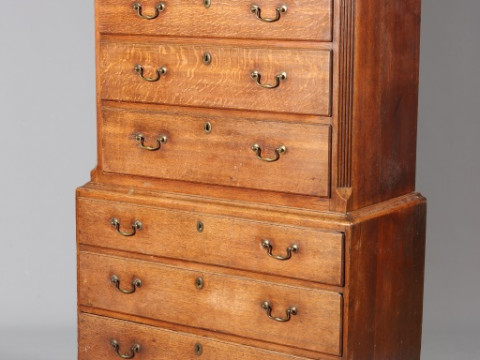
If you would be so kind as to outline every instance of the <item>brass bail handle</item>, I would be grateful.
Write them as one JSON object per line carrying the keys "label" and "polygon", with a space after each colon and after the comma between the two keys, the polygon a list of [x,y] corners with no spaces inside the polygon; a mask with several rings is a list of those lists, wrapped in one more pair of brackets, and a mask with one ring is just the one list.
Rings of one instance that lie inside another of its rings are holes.
{"label": "brass bail handle", "polygon": [[131,294],[135,293],[136,289],[141,287],[142,286],[142,282],[141,280],[136,278],[132,280],[130,289],[122,289],[120,286],[120,280],[118,276],[114,274],[115,275],[111,275],[110,280],[115,286],[115,288],[119,291],[124,294]]}
{"label": "brass bail handle", "polygon": [[264,22],[271,23],[279,21],[281,19],[281,15],[286,13],[288,9],[286,5],[282,5],[276,8],[276,17],[274,18],[263,18],[261,14],[261,7],[256,4],[252,4],[250,7],[250,12],[255,15],[257,19],[262,21]]}
{"label": "brass bail handle", "polygon": [[138,148],[149,151],[157,151],[161,149],[162,145],[162,144],[166,144],[168,139],[166,135],[162,135],[157,138],[156,141],[156,146],[146,146],[145,143],[145,137],[142,133],[138,133],[134,136],[138,144]]}
{"label": "brass bail handle", "polygon": [[272,307],[268,301],[266,301],[261,304],[262,308],[266,311],[268,318],[278,322],[286,322],[290,321],[292,315],[296,315],[298,314],[298,310],[295,306],[289,307],[286,311],[286,317],[284,318],[275,317],[271,315],[272,311]]}
{"label": "brass bail handle", "polygon": [[255,70],[250,74],[251,78],[255,81],[257,85],[263,88],[270,89],[274,89],[279,87],[281,82],[286,80],[287,78],[287,74],[286,72],[282,72],[278,73],[275,77],[276,81],[275,84],[262,84],[261,81],[261,73]]}
{"label": "brass bail handle", "polygon": [[152,78],[144,76],[144,69],[142,65],[136,64],[134,67],[135,74],[136,72],[140,78],[148,82],[155,82],[159,81],[161,77],[166,75],[168,69],[164,66],[160,67],[161,68],[156,69],[156,76]]}
{"label": "brass bail handle", "polygon": [[264,249],[266,249],[268,255],[273,258],[277,260],[284,261],[288,260],[292,257],[292,253],[297,253],[299,249],[298,245],[297,244],[293,244],[288,247],[287,247],[285,256],[275,255],[273,253],[273,247],[270,241],[266,239],[262,240],[261,245]]}
{"label": "brass bail handle", "polygon": [[165,2],[160,2],[156,4],[155,9],[155,11],[153,15],[147,15],[143,14],[142,6],[140,3],[136,2],[133,4],[133,8],[136,12],[139,17],[143,19],[150,20],[156,19],[159,15],[159,14],[165,10],[166,6]]}
{"label": "brass bail handle", "polygon": [[123,359],[133,359],[140,349],[140,345],[139,344],[135,344],[131,346],[130,350],[130,354],[120,354],[119,349],[120,351],[120,347],[119,343],[116,339],[112,339],[111,341],[110,339],[110,344],[113,348],[117,356]]}
{"label": "brass bail handle", "polygon": [[262,157],[262,152],[261,147],[257,144],[252,144],[251,149],[256,155],[260,160],[267,162],[275,162],[279,160],[281,155],[286,153],[286,147],[282,145],[276,149],[275,150],[275,156],[274,158]]}
{"label": "brass bail handle", "polygon": [[120,229],[121,225],[119,220],[116,218],[112,218],[110,221],[111,224],[115,229],[118,234],[128,237],[136,235],[137,231],[142,229],[143,225],[140,221],[136,221],[130,225],[132,230],[129,232],[125,232],[121,230]]}

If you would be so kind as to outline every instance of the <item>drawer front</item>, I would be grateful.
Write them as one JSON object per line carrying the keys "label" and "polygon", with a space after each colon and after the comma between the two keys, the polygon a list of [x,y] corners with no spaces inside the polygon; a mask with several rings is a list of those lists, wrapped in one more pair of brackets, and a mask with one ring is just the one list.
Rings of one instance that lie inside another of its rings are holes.
{"label": "drawer front", "polygon": [[[180,324],[217,331],[254,339],[337,355],[340,355],[342,296],[336,293],[299,287],[288,286],[245,278],[191,270],[141,261],[81,252],[79,258],[79,304]],[[268,307],[265,302],[270,306],[271,316],[287,318],[287,311],[296,312],[287,322],[279,322],[267,316]],[[112,281],[112,276],[116,276],[119,288],[125,291],[133,291],[133,282],[141,281],[141,287],[137,287],[135,293],[127,294],[121,292]]]}
{"label": "drawer front", "polygon": [[[329,193],[329,170],[330,126],[286,123],[267,121],[256,121],[239,118],[205,118],[169,113],[142,111],[129,111],[118,108],[104,108],[102,137],[103,141],[103,171],[196,182],[327,197]],[[278,151],[283,145],[285,153]],[[277,160],[272,163],[264,159]],[[256,143],[259,148],[251,149]],[[258,150],[263,160],[258,157]]]}
{"label": "drawer front", "polygon": [[[324,41],[332,41],[332,7],[331,0],[287,0],[283,1],[265,0],[254,1],[250,0],[212,0],[208,9],[204,5],[204,0],[171,0],[165,1],[165,8],[158,11],[158,17],[150,20],[140,16],[155,16],[157,12],[155,5],[160,2],[156,0],[97,0],[97,7],[99,31],[105,33],[160,35],[196,37],[221,37],[259,39],[282,39]],[[275,19],[279,17],[278,21],[268,23],[258,19],[256,11],[250,10],[253,4],[259,5],[261,17],[267,19]],[[286,12],[280,11],[277,15],[277,10],[282,4],[287,6]],[[132,7],[134,3],[140,3],[141,9]]]}
{"label": "drawer front", "polygon": [[[194,106],[324,115],[330,115],[330,84],[331,52],[326,50],[285,49],[275,48],[207,45],[186,45],[155,42],[151,40],[138,38],[136,43],[121,40],[115,41],[110,38],[104,38],[100,43],[100,51],[99,56],[101,93],[102,99]],[[212,56],[210,65],[204,64],[203,59],[206,51]],[[257,84],[257,80],[262,85],[280,85],[275,88],[265,88]],[[255,70],[260,74],[260,80],[251,76]],[[287,74],[285,80],[276,79],[283,73]],[[166,69],[164,74],[162,68]]]}
{"label": "drawer front", "polygon": [[[110,202],[79,198],[77,203],[78,217],[78,242],[83,244],[115,249],[209,264],[325,283],[343,286],[343,235],[339,233],[264,223],[234,218],[155,208],[117,202]],[[134,236],[127,237],[117,233],[111,222],[112,217],[120,221],[120,231],[131,231],[131,224],[139,220],[142,224],[142,229],[137,231]],[[264,240],[269,240],[272,256],[291,257],[287,260],[279,260],[268,255],[269,248]],[[199,221],[202,225],[199,230]]]}
{"label": "drawer front", "polygon": [[306,360],[306,359],[240,345],[205,337],[143,325],[135,323],[81,313],[79,317],[79,360],[114,360],[119,359],[112,344],[113,339],[118,345],[118,350],[121,355],[131,355],[133,346],[139,345],[139,349],[135,354],[135,359],[156,360],[192,360],[201,358],[207,360]]}

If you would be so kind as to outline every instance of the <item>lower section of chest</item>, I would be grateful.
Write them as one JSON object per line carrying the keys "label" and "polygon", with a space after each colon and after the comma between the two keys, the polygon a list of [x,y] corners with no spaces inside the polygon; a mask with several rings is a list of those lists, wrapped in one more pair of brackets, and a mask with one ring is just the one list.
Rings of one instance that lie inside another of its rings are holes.
{"label": "lower section of chest", "polygon": [[191,199],[152,197],[79,188],[77,201],[79,360],[127,358],[150,359],[300,359],[352,359],[357,360],[384,359],[419,360],[421,332],[425,233],[425,200],[415,194],[345,217],[328,214],[302,214],[292,209],[286,211],[261,208],[240,209],[232,204],[199,203]]}

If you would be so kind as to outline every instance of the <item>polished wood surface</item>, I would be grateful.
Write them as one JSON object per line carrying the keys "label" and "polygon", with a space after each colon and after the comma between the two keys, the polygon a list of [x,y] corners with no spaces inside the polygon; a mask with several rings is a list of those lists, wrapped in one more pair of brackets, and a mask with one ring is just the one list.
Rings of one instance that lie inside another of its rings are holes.
{"label": "polished wood surface", "polygon": [[[253,121],[240,118],[223,119],[198,117],[166,112],[129,111],[121,107],[104,107],[102,111],[103,121],[103,170],[110,172],[206,183],[319,196],[329,196],[330,125],[291,124],[271,121]],[[283,145],[286,149],[285,154],[281,154],[278,161],[269,163],[258,159],[251,147],[254,143],[261,147],[261,156],[267,158],[276,158],[275,150]],[[158,151],[150,151],[140,148],[135,136],[143,133],[145,146],[158,147],[157,139],[165,135],[168,140]],[[295,172],[295,177],[287,176],[291,172]],[[209,132],[205,132],[205,126],[209,127]]]}
{"label": "polished wood surface", "polygon": [[[193,44],[171,43],[152,38],[135,37],[129,41],[124,37],[104,36],[100,42],[99,62],[100,70],[100,95],[102,99],[190,106],[244,109],[258,111],[284,112],[304,114],[330,115],[331,99],[331,52],[327,50],[290,49],[257,47],[253,44],[245,45],[213,45],[206,41],[200,40]],[[143,66],[147,77],[155,77],[155,71],[163,66],[167,67],[167,74],[157,82],[150,83],[140,78],[134,70],[136,63]],[[287,79],[281,82],[279,88],[267,89],[258,86],[250,76],[253,71],[260,72],[262,84],[275,84],[275,76],[284,71],[287,75]],[[203,64],[203,56],[207,51],[212,55],[211,65]]]}
{"label": "polished wood surface", "polygon": [[[203,336],[197,336],[186,333],[178,332],[145,325],[82,313],[79,317],[79,360],[114,360],[118,358],[109,342],[114,338],[121,345],[120,354],[129,354],[132,345],[139,343],[138,359],[166,360],[179,359],[192,360],[200,358],[208,360],[218,360],[234,358],[240,360],[305,360],[298,357],[254,348]],[[201,345],[201,356],[196,354],[197,343]]]}
{"label": "polished wood surface", "polygon": [[[418,83],[420,0],[392,2],[377,0],[284,0],[288,9],[274,22],[259,21],[249,9],[254,2],[218,0],[168,0],[155,20],[142,18],[136,1],[96,0],[98,165],[91,173],[91,182],[77,190],[77,217],[79,360],[118,358],[109,342],[116,337],[121,343],[119,354],[126,354],[135,341],[144,344],[136,357],[166,359],[205,357],[211,359],[420,360],[425,243],[425,199],[414,191]],[[272,321],[260,305],[269,300],[273,317],[285,317],[287,309],[295,305],[298,313],[287,322]],[[262,16],[272,18],[281,3],[266,0],[258,1]],[[250,148],[256,142],[265,157],[273,158],[280,145],[287,147],[276,162],[263,162]],[[119,276],[121,289],[129,289],[136,277],[143,282],[131,295],[120,292],[111,281],[112,274]],[[159,1],[137,1],[144,16],[152,16]],[[156,146],[159,136],[167,136],[159,151],[141,150],[137,134],[142,133],[145,146]],[[118,218],[118,230],[128,232],[137,220],[142,223],[131,236],[120,235],[112,224],[112,218]],[[280,71],[288,74],[272,90],[256,84],[274,84]],[[148,81],[162,65],[167,69],[157,81]],[[205,346],[200,357],[192,350],[198,340]],[[261,74],[261,80],[251,77],[254,69]],[[273,257],[290,255],[288,261]],[[204,285],[195,286],[201,276]]]}
{"label": "polished wood surface", "polygon": [[[208,214],[233,217],[257,221],[268,222],[275,224],[280,217],[284,225],[298,226],[315,228],[326,231],[344,232],[346,227],[380,216],[386,215],[390,212],[408,205],[422,203],[426,200],[420,193],[412,193],[364,208],[347,213],[335,212],[330,212],[322,210],[317,211],[286,206],[267,205],[260,203],[253,204],[249,202],[227,200],[220,198],[213,198],[205,196],[193,196],[181,193],[152,191],[148,189],[90,182],[77,189],[76,194],[77,199],[82,198],[123,202],[133,205],[141,205]],[[77,221],[83,216],[77,207]]]}
{"label": "polished wood surface", "polygon": [[[345,303],[343,317],[343,343],[347,345],[343,352],[345,358],[354,359],[367,359],[375,353],[375,349],[393,357],[397,352],[401,354],[412,354],[412,359],[419,359],[413,355],[419,353],[420,346],[421,290],[423,286],[423,254],[425,242],[425,201],[419,194],[414,194],[353,212],[347,216],[343,216],[326,213],[315,214],[316,225],[320,228],[328,228],[346,232],[345,256],[346,266],[345,290],[338,290],[344,294]],[[78,190],[82,197],[109,199],[109,197],[131,199],[133,203],[158,204],[167,204],[164,198],[113,193],[89,187]],[[192,274],[205,275],[205,266],[169,262],[169,267],[186,269]],[[192,209],[197,200],[192,197],[190,205],[179,197],[170,204]],[[101,280],[98,275],[93,277],[95,281],[103,281],[106,289],[113,286],[108,279],[110,273],[103,272],[106,276]],[[287,353],[291,348],[270,343],[264,347],[273,350],[277,348]],[[396,336],[390,335],[392,326],[404,318]],[[133,274],[129,269],[134,269],[137,277],[139,266],[122,268],[127,278]],[[259,209],[247,212],[261,217],[261,211],[268,213],[276,209]],[[304,217],[296,218],[284,212],[285,220],[299,221]],[[238,342],[237,338],[221,333],[220,338]],[[82,311],[99,312],[89,305],[81,307]],[[87,251],[91,255],[92,251],[104,253],[103,248],[97,247]],[[234,270],[219,272],[237,278]],[[224,213],[229,209],[217,204],[218,212]],[[251,339],[251,345],[263,346],[255,339]],[[102,267],[107,263],[103,260],[93,262]],[[153,259],[147,256],[142,263],[149,264]],[[79,222],[85,212],[79,208]],[[255,277],[259,282],[265,275],[259,274]],[[372,340],[380,342],[374,347],[370,346]],[[298,356],[308,356],[304,351],[299,351]],[[275,285],[283,281],[271,278]],[[372,331],[360,331],[372,325]],[[162,327],[176,327],[167,322]],[[208,273],[216,272],[214,267],[210,267]],[[85,268],[80,261],[81,275]],[[105,301],[110,301],[108,296],[100,297]],[[91,294],[96,292],[81,290],[86,294]],[[100,291],[102,286],[95,286],[96,291]],[[372,280],[373,276],[378,279],[376,284]],[[241,293],[250,287],[243,286]],[[378,310],[373,304],[379,302]],[[154,321],[144,321],[154,325]],[[388,345],[388,341],[392,342],[392,348]],[[309,358],[322,358],[310,355]],[[120,258],[111,254],[111,258]],[[396,278],[390,280],[390,274]],[[189,283],[181,280],[180,284]],[[236,212],[233,206],[230,211]],[[96,275],[103,271],[95,271]],[[190,331],[188,327],[182,331]],[[326,292],[331,294],[333,289]],[[295,287],[295,280],[291,286]]]}
{"label": "polished wood surface", "polygon": [[[277,39],[331,41],[333,12],[331,0],[286,0],[282,2],[270,0],[255,1],[245,0],[212,0],[209,9],[204,6],[203,0],[194,1],[188,0],[170,0],[165,2],[166,6],[164,11],[154,20],[146,20],[139,17],[133,7],[133,2],[139,2],[142,6],[143,13],[150,16],[155,14],[154,8],[158,1],[148,0],[139,1],[105,0],[99,0],[97,13],[99,24],[98,30],[102,33],[162,35],[178,36],[244,38],[249,39]],[[283,14],[278,22],[268,23],[259,20],[249,11],[252,4],[260,5],[262,16],[266,18],[275,18],[277,8],[281,5],[287,5],[287,12]]]}
{"label": "polished wood surface", "polygon": [[[332,29],[332,42],[294,41],[284,39],[272,40],[260,38],[255,40],[217,37],[190,37],[113,35],[107,31],[98,33],[98,52],[102,43],[119,39],[129,42],[139,41],[145,44],[157,42],[174,46],[179,44],[195,46],[206,44],[221,47],[255,47],[260,49],[315,50],[331,52],[330,70],[329,111],[318,116],[318,122],[330,116],[332,128],[331,167],[329,197],[326,203],[311,198],[295,197],[276,196],[274,192],[249,196],[244,192],[223,190],[200,186],[202,193],[216,193],[227,198],[266,199],[271,203],[319,209],[325,207],[331,211],[347,212],[395,197],[404,195],[414,190],[414,179],[418,82],[419,12],[419,0],[409,0],[396,7],[390,3],[376,2],[374,6],[363,0],[340,0],[332,2]],[[215,108],[247,110],[246,117],[252,110],[229,105],[204,103],[203,91],[191,95],[195,104],[175,103],[187,110],[201,111]],[[277,103],[278,110],[256,108],[264,113],[260,116],[270,116],[269,112],[283,115],[286,121],[297,121],[298,117],[313,116],[319,112],[298,113],[294,104],[289,111]],[[126,178],[122,174],[104,173],[101,167],[102,144],[99,142],[99,180],[114,183],[128,182],[134,186],[144,179]],[[99,111],[105,94],[102,90],[103,77],[102,62],[99,58],[97,62],[98,101]],[[170,187],[186,186],[186,191],[193,192],[197,189],[184,181],[180,184],[175,181]],[[146,182],[158,189],[166,189],[165,182]],[[140,97],[133,100],[145,104],[152,101]],[[271,83],[276,70],[272,69],[267,81]],[[216,99],[223,99],[226,91],[222,91]],[[260,101],[268,104],[270,95]],[[383,14],[380,22],[377,18],[379,11]],[[153,75],[156,68],[152,67],[148,74]],[[97,13],[101,12],[101,4],[97,4]],[[115,87],[123,85],[119,79]],[[112,100],[122,100],[119,95]],[[97,17],[97,29],[101,23]],[[99,134],[103,130],[99,122]],[[190,82],[185,88],[192,88]],[[169,101],[161,104],[175,104]],[[304,107],[299,103],[297,109]]]}
{"label": "polished wood surface", "polygon": [[344,142],[339,142],[340,149],[339,154],[338,195],[347,201],[345,207],[337,203],[334,208],[338,210],[349,211],[409,193],[415,190],[416,132],[418,101],[418,85],[420,30],[420,0],[389,1],[379,0],[355,0],[346,2],[346,9],[351,29],[345,36],[348,48],[346,49],[344,91],[339,101],[346,108],[339,120],[339,131],[345,132]]}
{"label": "polished wood surface", "polygon": [[[99,138],[99,164],[96,181],[137,186],[141,182],[161,190],[184,187],[186,192],[216,193],[230,199],[260,199],[282,205],[347,212],[414,191],[414,173],[415,163],[419,41],[420,0],[410,0],[398,5],[377,1],[371,6],[367,0],[339,0],[332,2],[332,42],[319,42],[309,40],[293,41],[285,39],[261,38],[250,39],[194,36],[166,36],[159,33],[155,36],[138,36],[133,31],[119,35],[99,31],[102,21],[97,17],[97,50],[99,54],[103,44],[117,40],[126,43],[139,42],[147,46],[153,43],[175,46],[179,45],[197,47],[242,48],[271,49],[289,51],[301,50],[327,52],[331,54],[329,65],[329,110],[318,116],[316,111],[298,113],[304,104],[293,105],[289,111],[277,103],[274,107],[280,110],[265,109],[249,110],[244,103],[235,108],[230,104],[224,106],[224,94],[232,91],[219,91],[216,99],[223,99],[221,104],[205,103],[205,91],[192,92],[186,102],[173,103],[164,101],[192,88],[189,82],[179,91],[160,98],[159,103],[172,105],[177,104],[186,111],[204,111],[226,109],[231,111],[246,110],[242,116],[268,117],[274,113],[282,117],[282,121],[295,122],[300,120],[324,122],[328,118],[332,125],[331,169],[329,198],[325,201],[310,198],[282,195],[270,192],[251,195],[242,190],[218,189],[198,183],[192,186],[187,181],[159,182],[103,171],[101,166],[102,144]],[[97,61],[97,70],[99,122],[99,135],[102,131],[101,118],[102,100],[105,96],[105,88],[114,87],[117,93],[123,87],[121,78],[113,84],[104,80],[104,66],[109,66],[99,57]],[[132,100],[146,105],[155,100],[143,98],[139,95]],[[138,18],[128,4],[122,3],[121,7],[127,6],[140,23],[156,23]],[[220,72],[231,71],[231,64],[222,63]],[[265,80],[271,83],[276,70],[272,69]],[[97,14],[101,15],[103,4],[97,0]],[[264,104],[272,103],[268,94],[260,102]],[[283,97],[289,101],[294,98],[298,101],[305,96]],[[146,74],[153,76],[155,69],[153,64]],[[201,61],[201,55],[197,55],[195,61],[207,68]],[[124,101],[118,93],[111,99]],[[125,25],[134,28],[135,20]],[[168,75],[153,86],[168,80]],[[312,102],[311,107],[318,107],[318,102]],[[157,29],[156,25],[147,25]],[[131,70],[130,75],[137,75]]]}
{"label": "polished wood surface", "polygon": [[[276,224],[222,216],[214,216],[202,213],[173,210],[108,201],[100,201],[87,198],[78,198],[77,211],[82,214],[77,227],[79,243],[89,245],[196,262],[218,265],[220,266],[313,281],[343,286],[343,274],[344,242],[342,233],[302,227],[287,226],[280,222]],[[134,237],[126,238],[116,232],[110,221],[114,217],[121,221],[121,230],[128,231],[133,222],[142,221],[142,228]],[[262,240],[269,240],[273,248],[273,255],[285,256],[287,247],[298,245],[298,252],[292,254],[289,260],[281,261],[268,256],[266,249],[262,247]],[[197,225],[200,220],[203,225],[202,231],[198,232]]]}
{"label": "polished wood surface", "polygon": [[392,208],[385,214],[368,218],[350,227],[347,233],[348,240],[346,282],[347,283],[345,312],[348,323],[344,336],[346,359],[353,360],[366,359],[419,360],[421,347],[425,248],[426,200],[420,199],[416,202],[410,202],[399,208]]}
{"label": "polished wood surface", "polygon": [[[260,338],[264,341],[292,346],[291,354],[295,354],[295,348],[303,348],[336,355],[340,354],[342,301],[341,294],[252,280],[206,272],[193,271],[188,269],[91,253],[80,252],[79,265],[83,271],[79,274],[79,304],[137,315],[145,317],[233,334],[244,337]],[[278,322],[268,318],[266,312],[260,305],[269,300],[273,308],[272,316],[286,318],[285,310],[293,306],[298,307],[298,313],[287,322]],[[119,276],[121,288],[129,289],[133,278],[141,279],[142,285],[132,294],[124,294],[117,290],[110,280],[111,275]],[[195,282],[198,277],[203,278],[203,288],[198,289]]]}
{"label": "polished wood surface", "polygon": [[282,193],[252,189],[229,187],[218,185],[188,182],[180,182],[173,180],[114,173],[106,172],[96,168],[91,172],[91,177],[94,182],[95,186],[104,187],[118,186],[121,193],[127,188],[134,192],[145,190],[147,192],[158,194],[171,193],[176,191],[180,187],[184,195],[229,202],[245,202],[250,204],[250,207],[254,207],[258,203],[266,206],[271,205],[279,207],[290,207],[298,209],[308,209],[315,212],[329,210],[330,198],[325,198],[295,194]]}
{"label": "polished wood surface", "polygon": [[[193,328],[146,318],[96,308],[86,307],[78,305],[79,315],[85,314],[90,315],[95,315],[108,318],[114,320],[121,320],[127,322],[154,327],[159,330],[169,330],[177,333],[203,337],[205,338],[218,340],[224,343],[229,343],[237,345],[249,347],[254,353],[261,354],[268,352],[273,356],[286,357],[287,359],[292,358],[297,360],[305,358],[319,360],[338,360],[339,356],[325,354],[303,349],[296,349],[299,355],[289,355],[290,347],[284,345],[265,342],[260,339],[240,338],[232,335],[211,331],[207,329],[203,329]],[[230,360],[230,357],[226,357],[225,360]]]}
{"label": "polished wood surface", "polygon": [[[136,191],[144,189],[164,193],[177,192],[180,186],[183,194],[187,194],[204,197],[208,197],[213,201],[220,199],[227,201],[245,201],[253,203],[273,204],[292,207],[328,211],[331,198],[280,192],[225,186],[208,183],[192,182],[117,173],[103,171],[104,144],[103,136],[99,135],[98,154],[98,165],[91,174],[92,181],[99,186],[116,185],[120,187],[132,188]],[[238,110],[213,109],[138,103],[107,101],[100,101],[99,120],[99,134],[103,132],[103,109],[119,108],[137,113],[151,112],[156,114],[173,115],[177,117],[197,119],[204,122],[214,121],[219,122],[239,120],[248,120],[253,122],[272,121],[280,122],[288,124],[293,123],[331,125],[330,117],[321,117],[309,115],[296,115],[292,118],[291,114],[269,113]],[[330,161],[330,168],[334,165]],[[329,158],[333,158],[330,153]]]}

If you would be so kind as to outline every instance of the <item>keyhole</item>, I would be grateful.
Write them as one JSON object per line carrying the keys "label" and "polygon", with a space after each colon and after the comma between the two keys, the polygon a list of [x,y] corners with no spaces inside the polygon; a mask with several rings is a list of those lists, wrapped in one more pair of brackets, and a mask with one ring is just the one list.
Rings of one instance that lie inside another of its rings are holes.
{"label": "keyhole", "polygon": [[202,233],[204,229],[204,225],[203,222],[199,221],[197,223],[197,231],[201,233],[201,231]]}
{"label": "keyhole", "polygon": [[206,122],[204,125],[204,129],[205,133],[209,134],[210,132],[211,134],[212,128],[212,124],[210,122]]}
{"label": "keyhole", "polygon": [[210,65],[212,60],[212,57],[210,53],[208,52],[206,52],[203,56],[203,63],[206,65]]}
{"label": "keyhole", "polygon": [[198,277],[195,282],[196,288],[198,289],[202,289],[204,285],[204,281],[202,277]]}
{"label": "keyhole", "polygon": [[205,8],[209,8],[211,4],[211,0],[203,0],[203,5],[204,3]]}
{"label": "keyhole", "polygon": [[198,357],[199,356],[201,355],[203,351],[203,347],[202,344],[198,343],[196,343],[195,346],[195,353]]}

